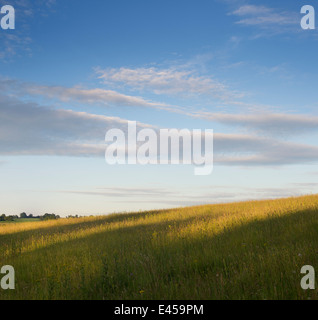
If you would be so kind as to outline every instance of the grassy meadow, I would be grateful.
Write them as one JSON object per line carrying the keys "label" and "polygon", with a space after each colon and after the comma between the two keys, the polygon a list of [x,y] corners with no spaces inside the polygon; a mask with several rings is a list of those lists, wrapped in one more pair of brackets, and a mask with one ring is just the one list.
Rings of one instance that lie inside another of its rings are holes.
{"label": "grassy meadow", "polygon": [[117,214],[106,216],[19,223],[0,224],[0,266],[8,264],[14,266],[16,274],[16,290],[0,290],[0,299],[198,299],[202,300],[223,299],[317,299],[317,290],[303,291],[300,286],[301,275],[300,270],[303,265],[309,264],[318,269],[318,195],[304,197],[264,201],[257,201],[215,205],[209,205],[177,209],[124,214]]}

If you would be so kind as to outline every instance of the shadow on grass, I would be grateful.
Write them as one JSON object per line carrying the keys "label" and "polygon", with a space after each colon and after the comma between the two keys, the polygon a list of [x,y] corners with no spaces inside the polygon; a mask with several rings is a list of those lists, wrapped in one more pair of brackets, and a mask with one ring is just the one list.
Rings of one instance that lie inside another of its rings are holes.
{"label": "shadow on grass", "polygon": [[[317,251],[318,245],[318,209],[309,209],[278,217],[249,222],[223,231],[218,234],[210,235],[204,232],[188,238],[183,238],[176,234],[174,238],[168,240],[164,237],[172,221],[163,221],[159,223],[130,226],[95,234],[82,238],[51,245],[22,255],[24,261],[32,261],[35,265],[43,263],[42,257],[49,256],[47,262],[52,261],[58,264],[64,254],[73,250],[82,250],[84,242],[89,245],[92,261],[78,262],[84,264],[97,263],[100,271],[90,276],[86,276],[89,280],[84,286],[72,292],[72,286],[67,293],[60,292],[61,296],[65,294],[71,299],[137,299],[142,297],[137,293],[137,288],[147,288],[148,299],[246,299],[250,298],[285,299],[303,298],[299,283],[299,270],[302,265],[311,264],[318,267]],[[108,222],[122,221],[128,218],[146,218],[150,212],[112,217],[104,220]],[[202,216],[175,221],[175,229],[180,225],[187,225],[198,219],[212,218],[210,213]],[[132,254],[134,249],[137,253],[134,259]],[[11,259],[18,262],[19,257]],[[160,237],[154,238],[154,232]],[[313,292],[311,297],[317,298]],[[23,297],[23,291],[18,297]],[[42,268],[51,268],[46,265]],[[78,259],[75,254],[74,259]]]}
{"label": "shadow on grass", "polygon": [[[0,234],[0,245],[12,239],[17,238],[21,241],[31,237],[31,236],[43,234],[48,235],[53,234],[57,232],[63,233],[67,233],[71,231],[83,229],[87,229],[98,226],[108,224],[119,222],[132,219],[142,219],[150,216],[168,212],[166,210],[153,210],[153,211],[130,213],[126,213],[112,214],[105,216],[98,217],[98,219],[90,221],[84,221],[80,218],[73,218],[65,222],[72,222],[65,224],[48,226],[36,228],[28,230],[15,231],[11,233],[5,234]],[[5,226],[2,227],[5,228]]]}

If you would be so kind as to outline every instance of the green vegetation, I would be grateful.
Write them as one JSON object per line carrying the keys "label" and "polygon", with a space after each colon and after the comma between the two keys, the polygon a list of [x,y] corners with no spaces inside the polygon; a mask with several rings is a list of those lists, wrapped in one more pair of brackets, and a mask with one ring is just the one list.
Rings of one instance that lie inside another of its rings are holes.
{"label": "green vegetation", "polygon": [[209,299],[317,299],[317,290],[303,291],[300,286],[300,267],[308,264],[318,268],[318,195],[269,201],[258,201],[193,207],[179,209],[83,218],[0,225],[0,266],[7,264],[14,266],[16,273],[16,290],[9,291],[0,290],[0,299]]}
{"label": "green vegetation", "polygon": [[20,218],[16,215],[11,215],[7,216],[4,214],[0,215],[0,223],[12,223],[31,222],[42,221],[51,220],[55,220],[60,219],[60,216],[54,214],[50,214],[46,213],[44,215],[40,216],[33,216],[32,214],[28,215],[24,212],[20,214]]}

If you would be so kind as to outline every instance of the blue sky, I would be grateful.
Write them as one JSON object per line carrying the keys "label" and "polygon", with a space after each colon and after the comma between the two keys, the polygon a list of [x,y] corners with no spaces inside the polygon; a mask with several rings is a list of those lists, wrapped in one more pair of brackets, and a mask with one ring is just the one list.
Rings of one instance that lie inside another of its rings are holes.
{"label": "blue sky", "polygon": [[[318,30],[302,30],[300,26],[300,10],[303,5],[316,5],[315,1],[190,0],[158,1],[99,0],[85,1],[0,0],[0,6],[10,4],[16,8],[16,30],[0,30],[0,213],[17,214],[23,211],[35,214],[53,212],[61,215],[76,214],[100,214],[252,199],[272,198],[317,193],[318,125],[317,82],[318,66],[317,61]],[[137,121],[140,125],[163,128],[214,129],[215,163],[213,174],[209,176],[195,176],[190,166],[110,166],[105,163],[104,154],[106,129],[123,126],[127,120]]]}

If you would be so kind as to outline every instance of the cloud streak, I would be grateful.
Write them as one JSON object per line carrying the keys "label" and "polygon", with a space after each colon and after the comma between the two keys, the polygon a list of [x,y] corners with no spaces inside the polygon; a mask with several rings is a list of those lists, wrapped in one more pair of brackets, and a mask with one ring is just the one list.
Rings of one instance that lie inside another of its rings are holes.
{"label": "cloud streak", "polygon": [[[32,103],[24,103],[16,99],[0,96],[0,155],[55,155],[104,157],[105,145],[104,139],[106,131],[112,128],[118,128],[127,131],[127,121],[119,118],[61,109],[52,109]],[[214,137],[215,155],[215,162],[224,165],[275,165],[309,163],[315,163],[318,158],[318,147],[309,145],[282,141],[270,138],[265,138],[241,134],[233,134],[215,133]],[[138,129],[152,127],[146,124],[138,123]]]}
{"label": "cloud streak", "polygon": [[230,126],[238,126],[252,130],[255,132],[268,135],[293,136],[314,131],[318,131],[318,116],[313,116],[298,114],[269,113],[249,114],[229,114],[205,112],[196,112],[188,115],[215,122],[224,124]]}
{"label": "cloud streak", "polygon": [[170,111],[173,112],[181,112],[186,109],[177,106],[173,106],[165,103],[150,101],[138,96],[126,95],[113,90],[107,90],[98,88],[89,89],[78,87],[48,86],[22,82],[11,79],[0,79],[0,88],[2,91],[14,96],[20,97],[33,96],[31,97],[39,96],[56,101],[67,103],[74,103],[74,102],[87,105],[106,107],[136,107],[147,108]]}
{"label": "cloud streak", "polygon": [[259,188],[241,187],[239,192],[236,187],[230,185],[216,186],[211,187],[207,186],[196,189],[197,193],[193,193],[193,188],[181,188],[177,190],[173,190],[166,188],[155,188],[151,187],[145,188],[136,188],[113,187],[97,188],[90,190],[83,191],[71,190],[58,191],[59,193],[72,194],[80,196],[89,196],[104,197],[113,202],[120,202],[122,198],[126,198],[128,203],[158,203],[162,205],[175,206],[187,206],[238,201],[249,200],[272,199],[305,195],[313,192],[313,184],[303,184],[295,183],[290,185],[286,185],[280,188]]}

